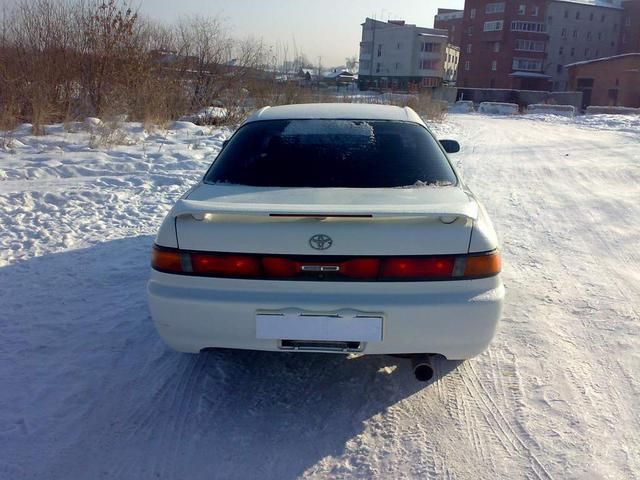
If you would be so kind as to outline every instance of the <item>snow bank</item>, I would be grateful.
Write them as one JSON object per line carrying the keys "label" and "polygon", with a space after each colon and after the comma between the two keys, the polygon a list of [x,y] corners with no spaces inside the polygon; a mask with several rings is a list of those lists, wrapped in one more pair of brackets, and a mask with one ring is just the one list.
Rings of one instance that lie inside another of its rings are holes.
{"label": "snow bank", "polygon": [[614,115],[628,115],[633,114],[640,115],[640,108],[619,107],[611,106],[588,106],[586,112],[587,115],[605,114]]}
{"label": "snow bank", "polygon": [[482,102],[479,107],[479,113],[489,114],[510,115],[515,115],[519,113],[519,105],[511,103],[493,102]]}
{"label": "snow bank", "polygon": [[454,102],[456,103],[452,105],[450,105],[448,111],[451,113],[471,113],[475,111],[475,109],[473,101],[461,101]]}
{"label": "snow bank", "polygon": [[537,104],[532,104],[527,107],[527,114],[548,114],[564,116],[571,117],[575,116],[575,107],[571,105],[559,105]]}

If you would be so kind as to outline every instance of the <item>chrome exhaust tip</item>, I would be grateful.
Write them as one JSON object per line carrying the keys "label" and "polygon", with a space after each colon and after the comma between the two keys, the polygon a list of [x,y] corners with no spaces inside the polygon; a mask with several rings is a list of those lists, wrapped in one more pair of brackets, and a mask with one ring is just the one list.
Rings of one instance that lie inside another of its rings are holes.
{"label": "chrome exhaust tip", "polygon": [[428,355],[415,355],[411,357],[413,372],[417,380],[422,382],[426,382],[432,379],[435,373],[434,369],[431,362],[431,357]]}

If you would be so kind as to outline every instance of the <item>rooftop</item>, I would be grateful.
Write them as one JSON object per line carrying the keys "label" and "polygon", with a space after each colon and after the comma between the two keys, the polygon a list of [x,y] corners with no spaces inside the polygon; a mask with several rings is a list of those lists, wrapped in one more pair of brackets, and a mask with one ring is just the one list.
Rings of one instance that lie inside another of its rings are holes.
{"label": "rooftop", "polygon": [[573,63],[565,65],[566,68],[570,67],[582,65],[595,63],[609,61],[629,57],[638,57],[640,60],[640,53],[626,53],[628,54],[623,54],[612,56],[599,58],[591,60],[587,60]]}
{"label": "rooftop", "polygon": [[573,3],[585,5],[589,6],[611,8],[618,9],[622,9],[622,0],[550,0],[560,3]]}
{"label": "rooftop", "polygon": [[408,121],[420,123],[420,117],[411,109],[387,105],[344,103],[320,103],[316,104],[302,104],[266,107],[252,114],[245,122],[271,120],[302,119],[351,119],[374,120]]}

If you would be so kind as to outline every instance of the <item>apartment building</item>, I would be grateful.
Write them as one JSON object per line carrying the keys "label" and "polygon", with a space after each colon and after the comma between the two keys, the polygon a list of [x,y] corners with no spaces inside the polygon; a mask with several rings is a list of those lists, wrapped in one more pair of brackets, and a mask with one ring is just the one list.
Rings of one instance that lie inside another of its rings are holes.
{"label": "apartment building", "polygon": [[400,20],[392,20],[385,22],[367,18],[362,25],[362,40],[360,44],[359,67],[359,86],[360,90],[375,89],[386,89],[403,91],[440,86],[443,82],[446,68],[452,69],[451,63],[458,59],[453,50],[447,51],[448,39],[447,31],[443,30],[419,27]]}
{"label": "apartment building", "polygon": [[548,41],[547,56],[544,67],[545,73],[550,76],[550,84],[548,88],[558,91],[567,90],[569,80],[565,65],[578,62],[616,55],[619,49],[619,41],[623,20],[623,10],[620,3],[598,1],[593,3],[583,3],[575,1],[557,0],[548,0],[546,8],[546,21]]}
{"label": "apartment building", "polygon": [[458,85],[469,87],[541,90],[564,90],[568,88],[568,77],[563,65],[617,54],[623,19],[622,0],[527,0],[505,1],[466,0],[463,21],[463,35],[458,73]]}
{"label": "apartment building", "polygon": [[447,9],[439,8],[437,13],[434,18],[434,28],[439,29],[445,29],[448,33],[449,43],[459,47],[461,44],[462,37],[464,10]]}

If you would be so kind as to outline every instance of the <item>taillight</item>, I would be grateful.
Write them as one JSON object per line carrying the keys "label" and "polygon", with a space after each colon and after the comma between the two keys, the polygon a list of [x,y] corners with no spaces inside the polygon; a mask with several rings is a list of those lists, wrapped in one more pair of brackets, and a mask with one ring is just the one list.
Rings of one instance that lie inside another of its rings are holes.
{"label": "taillight", "polygon": [[180,254],[178,250],[174,250],[162,249],[156,246],[153,246],[151,264],[154,269],[167,272],[178,273],[182,273]]}
{"label": "taillight", "polygon": [[281,278],[291,278],[295,276],[299,270],[298,262],[284,258],[274,257],[264,257],[262,260],[264,271],[267,276]]}
{"label": "taillight", "polygon": [[347,280],[362,281],[403,281],[460,280],[488,277],[498,274],[501,269],[500,253],[496,251],[480,254],[436,256],[380,257],[375,258],[367,257],[340,257],[330,258],[323,256],[282,256],[251,254],[203,252],[189,252],[176,249],[154,246],[152,254],[152,267],[158,271],[188,275],[233,278],[268,279],[307,279],[343,281]]}
{"label": "taillight", "polygon": [[255,256],[231,254],[208,254],[190,253],[192,270],[194,274],[217,275],[227,277],[254,277],[259,276],[262,272],[259,258]]}
{"label": "taillight", "polygon": [[474,278],[491,276],[500,273],[501,269],[501,258],[499,252],[495,251],[487,254],[471,255],[466,256],[466,261],[464,271],[464,277],[469,278]]}
{"label": "taillight", "polygon": [[422,278],[446,278],[452,276],[455,261],[455,257],[442,257],[414,258],[408,257],[406,258],[388,258],[383,261],[381,275],[384,278],[396,279],[407,278],[417,279]]}

